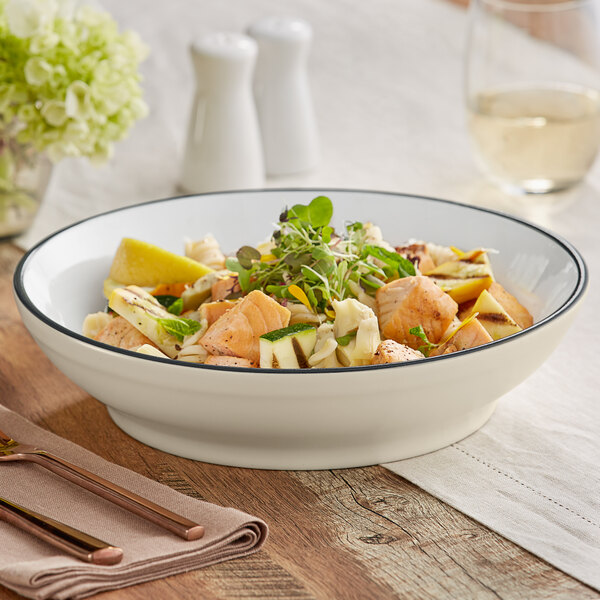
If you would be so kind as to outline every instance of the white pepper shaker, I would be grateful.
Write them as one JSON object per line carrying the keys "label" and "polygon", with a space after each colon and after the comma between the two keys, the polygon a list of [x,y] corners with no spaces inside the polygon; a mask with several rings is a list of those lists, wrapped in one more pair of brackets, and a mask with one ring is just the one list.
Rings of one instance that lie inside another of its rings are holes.
{"label": "white pepper shaker", "polygon": [[266,17],[249,26],[248,33],[258,41],[258,58],[254,81],[254,91],[260,126],[267,174],[276,176],[296,173],[315,168],[319,159],[319,146],[317,129],[308,79],[307,64],[312,38],[312,29],[306,21],[289,17]]}
{"label": "white pepper shaker", "polygon": [[198,40],[190,47],[196,78],[196,91],[190,120],[180,187],[191,193],[262,187],[264,183],[264,162],[257,115],[252,93],[252,77],[257,55],[257,44],[251,37],[235,33],[209,33]]}

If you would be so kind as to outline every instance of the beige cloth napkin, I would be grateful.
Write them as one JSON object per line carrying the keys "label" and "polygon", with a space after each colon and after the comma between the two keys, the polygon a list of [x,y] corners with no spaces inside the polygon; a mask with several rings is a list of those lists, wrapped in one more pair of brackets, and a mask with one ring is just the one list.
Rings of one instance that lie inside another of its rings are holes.
{"label": "beige cloth napkin", "polygon": [[0,405],[0,429],[19,441],[32,443],[100,475],[134,492],[205,526],[205,537],[196,541],[186,541],[79,487],[32,463],[18,462],[0,464],[0,496],[80,529],[124,550],[124,557],[120,564],[112,566],[90,565],[69,556],[13,526],[0,521],[0,540],[4,551],[0,552],[0,583],[26,597],[41,599],[83,598],[94,594],[188,571],[255,552],[263,545],[268,533],[267,525],[261,520],[232,508],[226,508],[191,498],[133,472],[110,463],[76,445],[37,427],[18,415]]}

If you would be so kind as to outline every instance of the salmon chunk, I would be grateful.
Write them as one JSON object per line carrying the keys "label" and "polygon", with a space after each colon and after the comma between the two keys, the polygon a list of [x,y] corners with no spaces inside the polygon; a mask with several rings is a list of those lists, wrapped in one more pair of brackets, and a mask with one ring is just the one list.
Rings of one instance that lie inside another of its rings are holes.
{"label": "salmon chunk", "polygon": [[241,292],[241,288],[239,284],[237,274],[220,278],[211,286],[211,298],[214,302],[226,299],[234,294],[238,294]]}
{"label": "salmon chunk", "polygon": [[224,366],[233,367],[239,367],[256,368],[257,364],[253,362],[246,358],[242,358],[229,356],[221,356],[209,355],[203,364],[212,365]]}
{"label": "salmon chunk", "polygon": [[458,305],[449,295],[444,292],[428,277],[420,276],[412,276],[393,281],[378,289],[376,295],[377,312],[382,333],[386,337],[416,349],[423,344],[422,340],[408,331],[421,325],[430,342],[438,343],[444,333],[452,322],[458,310]]}
{"label": "salmon chunk", "polygon": [[256,290],[251,292],[215,321],[200,340],[200,344],[206,349],[209,354],[231,356],[246,358],[258,364],[260,358],[259,343],[260,336],[271,331],[285,327],[289,324],[290,316],[290,311],[262,292]]}
{"label": "salmon chunk", "polygon": [[494,341],[480,322],[475,318],[462,327],[445,343],[430,352],[431,357],[471,348],[485,344]]}
{"label": "salmon chunk", "polygon": [[394,341],[395,340],[384,340],[379,345],[372,359],[371,364],[382,364],[411,361],[424,358],[424,355],[417,351],[407,346]]}
{"label": "salmon chunk", "polygon": [[116,316],[96,335],[95,340],[106,344],[124,349],[131,350],[135,349],[142,345],[147,344],[156,347],[153,342],[121,316]]}
{"label": "salmon chunk", "polygon": [[214,302],[207,302],[200,305],[199,310],[201,320],[206,319],[208,326],[212,325],[213,323],[236,304],[235,302],[224,300]]}
{"label": "salmon chunk", "polygon": [[396,252],[409,260],[418,268],[421,273],[427,273],[435,268],[435,263],[429,252],[428,247],[423,243],[416,243],[405,246],[395,247]]}

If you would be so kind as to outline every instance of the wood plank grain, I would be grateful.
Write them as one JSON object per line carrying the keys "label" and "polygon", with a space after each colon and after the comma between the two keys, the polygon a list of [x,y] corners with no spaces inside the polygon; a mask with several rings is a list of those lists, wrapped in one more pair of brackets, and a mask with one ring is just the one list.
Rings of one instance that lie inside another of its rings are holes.
{"label": "wood plank grain", "polygon": [[[141,444],[117,428],[110,419],[105,407],[63,376],[40,351],[21,323],[12,295],[10,277],[21,254],[15,247],[0,243],[0,347],[9,350],[0,353],[0,401],[45,428],[97,453],[102,457],[154,479],[192,497],[227,506],[234,506],[267,520],[272,531],[264,550],[255,555],[161,580],[98,595],[103,600],[145,600],[149,598],[225,600],[260,598],[276,600],[430,598],[525,599],[565,598],[599,599],[600,595],[382,467],[310,472],[259,471],[213,465],[176,457]],[[0,600],[16,600],[19,596],[0,587]]]}
{"label": "wood plank grain", "polygon": [[[412,592],[416,598],[517,598],[530,599],[564,597],[597,598],[597,594],[466,516],[427,494],[411,483],[378,466],[370,469],[334,470],[333,475],[339,482],[333,494],[338,506],[335,513],[339,518],[332,524],[359,555],[368,557],[371,565],[377,565],[376,572],[393,585],[397,594],[406,593],[405,581],[413,582]],[[295,473],[305,485],[315,489],[326,504],[329,491],[322,488],[322,481],[311,472]],[[387,576],[391,564],[396,572],[395,578]],[[347,531],[351,521],[353,532]]]}

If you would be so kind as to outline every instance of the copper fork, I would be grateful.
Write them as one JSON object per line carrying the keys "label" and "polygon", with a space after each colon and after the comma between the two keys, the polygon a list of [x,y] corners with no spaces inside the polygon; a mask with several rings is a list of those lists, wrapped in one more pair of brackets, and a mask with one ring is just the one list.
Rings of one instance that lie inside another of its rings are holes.
{"label": "copper fork", "polygon": [[20,460],[33,462],[78,485],[160,526],[187,540],[195,540],[201,538],[204,534],[204,527],[148,500],[105,479],[46,451],[33,446],[19,443],[0,431],[0,461],[16,461]]}

